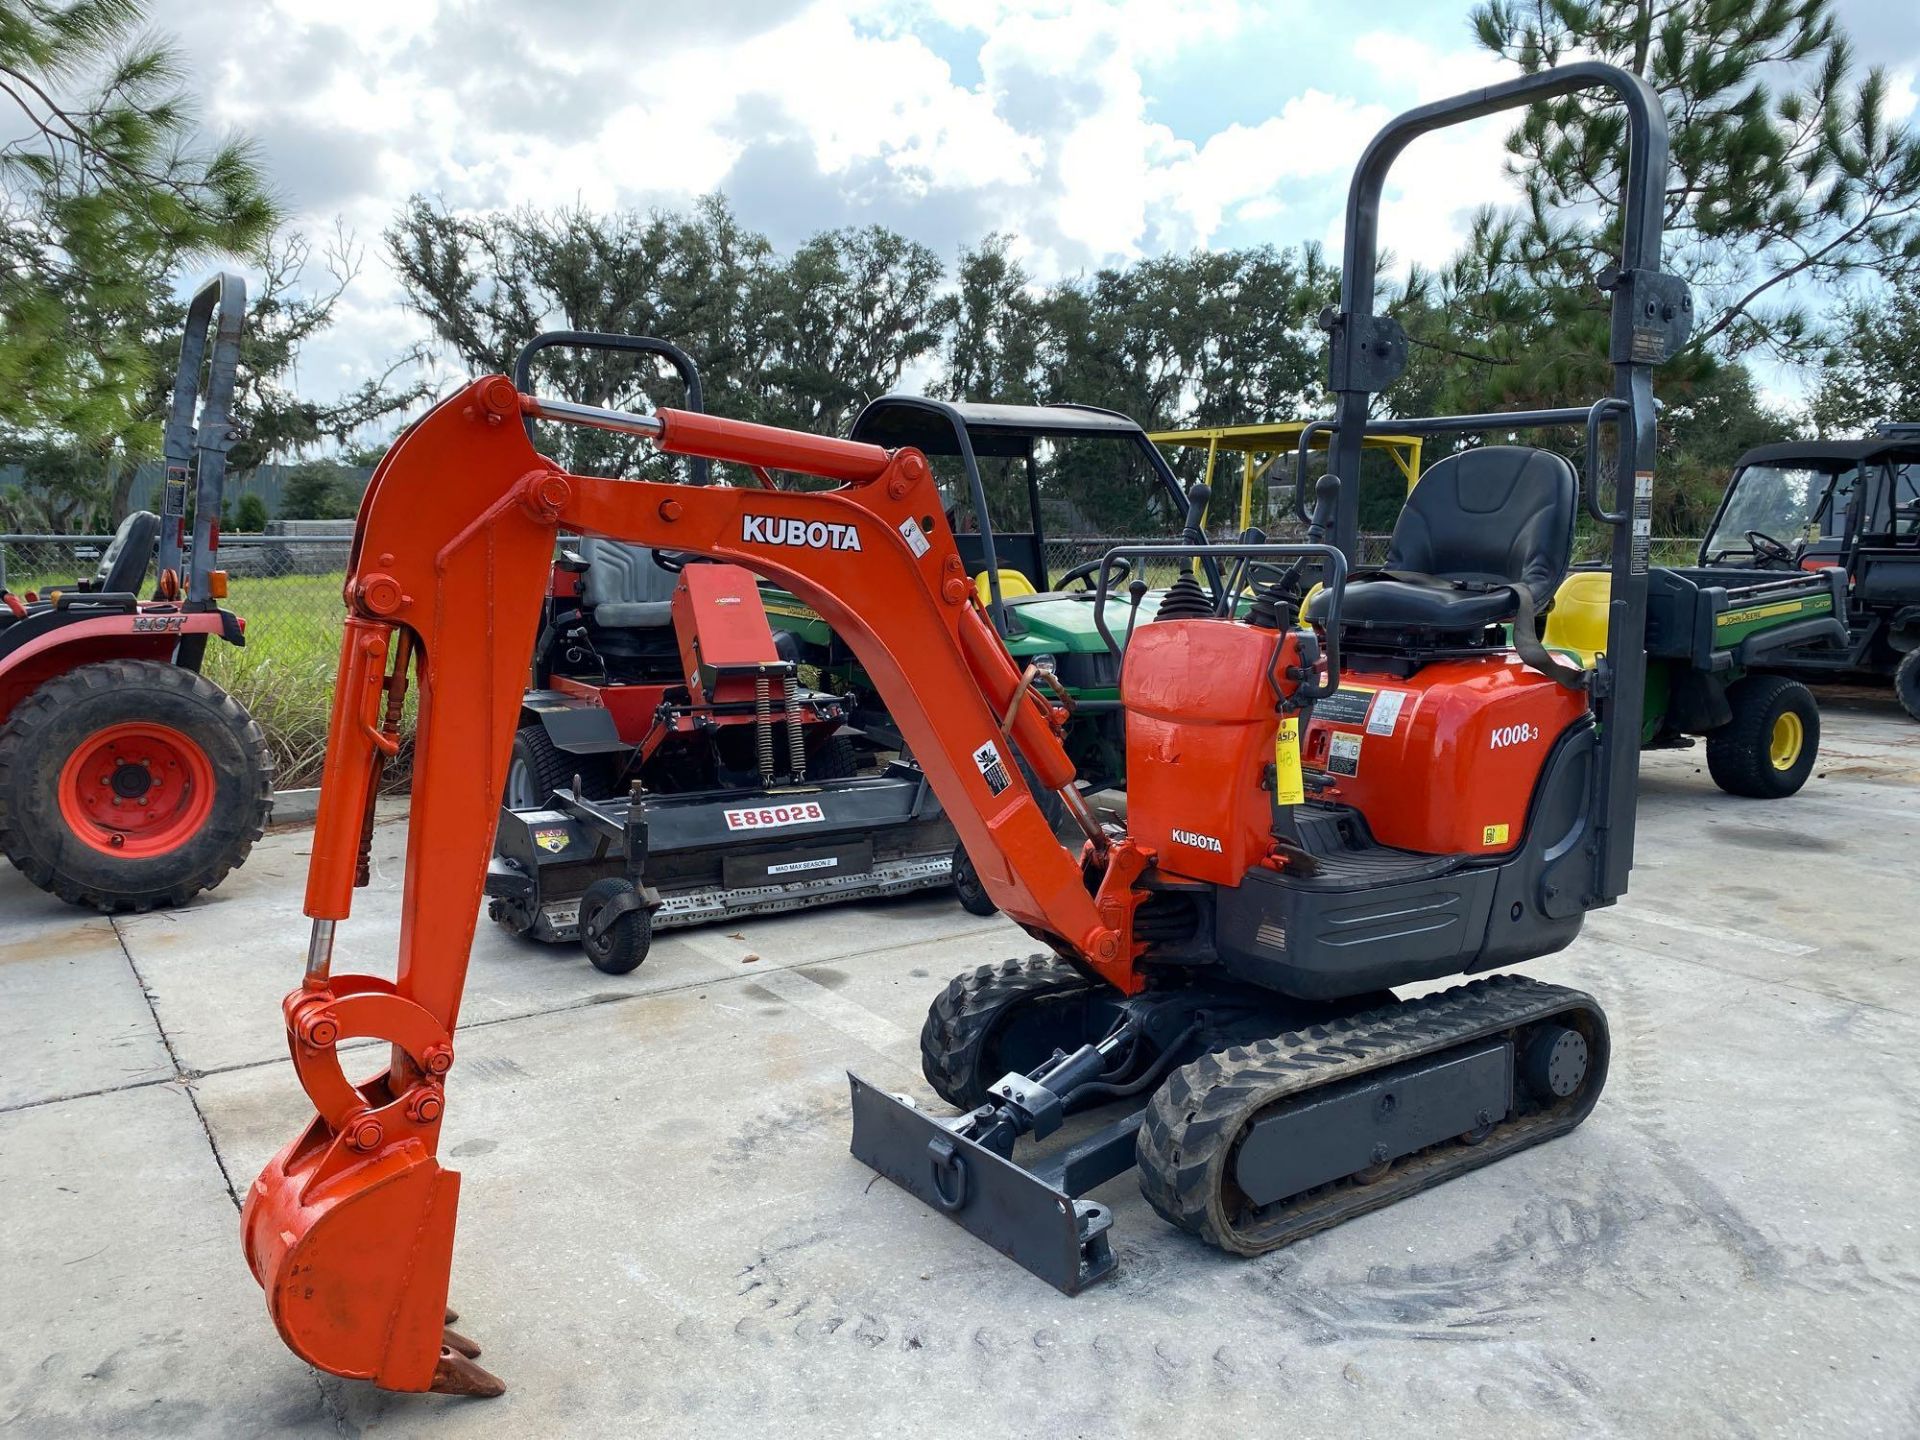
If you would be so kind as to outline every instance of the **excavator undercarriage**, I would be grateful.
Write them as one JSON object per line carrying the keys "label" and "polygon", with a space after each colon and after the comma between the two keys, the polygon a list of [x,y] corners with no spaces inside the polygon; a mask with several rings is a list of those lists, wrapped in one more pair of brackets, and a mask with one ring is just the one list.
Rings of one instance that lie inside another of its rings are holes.
{"label": "excavator undercarriage", "polygon": [[[1128,780],[1124,824],[1094,816],[1061,739],[1068,707],[1043,667],[1013,661],[969,582],[925,456],[670,409],[643,416],[542,398],[493,375],[446,399],[395,443],[364,498],[344,593],[349,607],[305,902],[314,923],[304,979],[283,1005],[292,1063],[318,1115],[256,1178],[243,1207],[244,1248],[282,1337],[313,1365],[399,1390],[499,1393],[445,1309],[460,1179],[436,1158],[468,959],[554,536],[562,529],[715,558],[771,579],[819,615],[860,659],[993,901],[1043,953],[958,978],[933,1004],[921,1042],[927,1083],[962,1115],[944,1120],[851,1076],[855,1155],[1064,1291],[1076,1292],[1112,1269],[1108,1210],[1087,1196],[1131,1167],[1160,1215],[1228,1252],[1254,1256],[1572,1129],[1593,1109],[1608,1070],[1608,1026],[1589,995],[1508,975],[1401,998],[1394,992],[1546,956],[1573,941],[1586,913],[1623,895],[1632,861],[1654,436],[1651,371],[1688,333],[1687,287],[1658,270],[1667,140],[1659,99],[1634,75],[1586,61],[1420,108],[1389,124],[1363,155],[1348,202],[1341,307],[1328,315],[1336,430],[1306,545],[1207,545],[1195,518],[1183,543],[1109,554],[1092,605],[1120,676]],[[1387,167],[1423,132],[1591,87],[1610,90],[1628,113],[1622,255],[1612,278],[1614,390],[1591,413],[1614,433],[1616,511],[1557,454],[1497,444],[1432,464],[1408,498],[1385,568],[1349,573],[1358,535],[1356,476],[1372,398],[1404,364],[1405,335],[1373,310],[1379,201]],[[399,957],[393,978],[333,973],[333,935],[365,873],[374,793],[411,685],[419,701]],[[1538,646],[1533,623],[1565,572],[1581,503],[1613,535],[1608,650],[1576,671]],[[533,450],[526,418],[597,426],[734,468],[737,484],[679,485],[568,474]],[[1110,588],[1126,555],[1183,569],[1149,621]],[[346,1079],[338,1047],[361,1037],[390,1042],[386,1068],[359,1084]],[[837,488],[780,488],[777,474],[813,476]]]}

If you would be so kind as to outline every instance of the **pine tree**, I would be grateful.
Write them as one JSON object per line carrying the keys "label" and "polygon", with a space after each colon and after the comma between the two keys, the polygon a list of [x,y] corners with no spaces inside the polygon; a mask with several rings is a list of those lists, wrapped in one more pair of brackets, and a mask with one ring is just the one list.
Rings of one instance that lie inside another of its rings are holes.
{"label": "pine tree", "polygon": [[0,234],[0,426],[105,450],[129,439],[151,448],[158,430],[142,404],[152,382],[155,355],[144,325],[152,301],[184,266],[218,256],[252,254],[272,231],[277,217],[250,144],[240,139],[205,140],[199,135],[175,49],[144,32],[145,6],[138,0],[0,0],[0,107],[13,106],[16,139],[0,152],[0,188],[6,211]]}

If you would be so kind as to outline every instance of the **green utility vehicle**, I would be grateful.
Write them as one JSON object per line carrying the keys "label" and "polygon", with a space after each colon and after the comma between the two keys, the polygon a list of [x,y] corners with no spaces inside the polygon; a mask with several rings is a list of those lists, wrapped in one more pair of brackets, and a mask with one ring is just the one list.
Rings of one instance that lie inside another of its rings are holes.
{"label": "green utility vehicle", "polygon": [[1845,631],[1831,645],[1781,652],[1762,666],[1800,678],[1890,679],[1906,712],[1920,720],[1920,423],[1884,424],[1866,439],[1794,441],[1754,448],[1739,459],[1699,556],[1702,567],[1750,566],[1779,575],[1832,568],[1840,578]]}
{"label": "green utility vehicle", "polygon": [[[1647,660],[1642,729],[1642,748],[1687,748],[1704,736],[1710,776],[1721,789],[1746,798],[1777,799],[1797,793],[1813,770],[1819,745],[1819,712],[1813,693],[1797,680],[1764,671],[1802,654],[1845,643],[1843,572],[1782,574],[1748,569],[1655,567],[1648,571]],[[1545,624],[1546,644],[1589,665],[1605,642],[1611,578],[1604,570],[1580,568],[1563,580]]]}

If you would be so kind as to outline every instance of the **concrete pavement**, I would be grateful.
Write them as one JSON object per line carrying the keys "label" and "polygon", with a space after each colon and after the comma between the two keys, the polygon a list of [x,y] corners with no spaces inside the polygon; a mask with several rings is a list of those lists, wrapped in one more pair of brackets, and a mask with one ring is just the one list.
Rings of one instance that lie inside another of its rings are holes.
{"label": "concrete pavement", "polygon": [[[574,950],[526,947],[484,924],[475,947],[442,1155],[465,1174],[453,1298],[510,1393],[493,1402],[391,1396],[317,1375],[282,1348],[240,1255],[234,1196],[309,1114],[283,1053],[278,1001],[300,971],[305,831],[276,832],[223,888],[183,911],[110,922],[68,909],[0,871],[0,1429],[9,1434],[402,1435],[1110,1435],[1163,1431],[1503,1434],[1910,1435],[1920,1432],[1920,1071],[1920,730],[1879,695],[1828,697],[1822,769],[1799,798],[1773,806],[1732,799],[1712,788],[1699,751],[1648,756],[1633,894],[1531,974],[1592,989],[1609,1011],[1617,1045],[1611,1081],[1592,1118],[1573,1135],[1256,1262],[1230,1260],[1168,1230],[1124,1176],[1098,1194],[1116,1210],[1118,1278],[1068,1301],[874,1176],[847,1155],[846,1067],[931,1102],[917,1071],[916,1030],[935,990],[956,970],[1032,949],[1016,929],[933,897],[664,936],[634,975],[603,977]],[[389,967],[404,828],[379,829],[375,883],[340,934],[338,969]]]}

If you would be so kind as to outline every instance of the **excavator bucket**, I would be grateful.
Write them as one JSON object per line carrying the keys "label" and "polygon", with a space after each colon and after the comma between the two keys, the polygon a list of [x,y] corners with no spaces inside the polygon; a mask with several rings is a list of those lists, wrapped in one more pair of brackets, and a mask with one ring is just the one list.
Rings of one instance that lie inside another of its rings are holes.
{"label": "excavator bucket", "polygon": [[504,1393],[505,1384],[473,1362],[480,1348],[445,1326],[453,1314],[446,1307],[460,1176],[445,1168],[417,1141],[339,1167],[351,1154],[352,1135],[335,1136],[318,1117],[301,1137],[275,1157],[254,1182],[242,1212],[245,1251],[279,1333],[294,1352],[321,1369],[396,1390],[488,1396]]}

